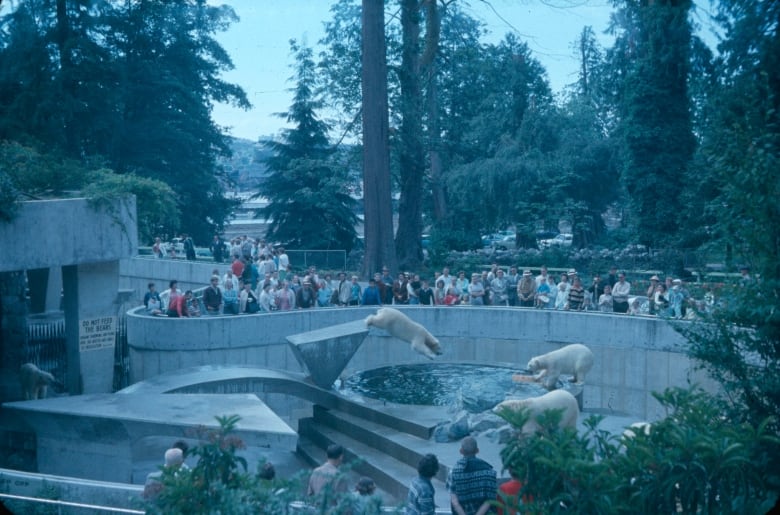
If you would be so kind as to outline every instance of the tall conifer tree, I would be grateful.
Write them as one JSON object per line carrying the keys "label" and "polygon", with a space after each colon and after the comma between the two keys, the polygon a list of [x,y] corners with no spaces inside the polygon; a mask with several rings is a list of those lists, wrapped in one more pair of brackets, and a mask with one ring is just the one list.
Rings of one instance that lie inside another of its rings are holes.
{"label": "tall conifer tree", "polygon": [[654,246],[671,243],[678,237],[677,232],[683,225],[680,199],[687,173],[696,145],[692,129],[692,121],[687,83],[690,67],[689,59],[692,31],[688,17],[692,4],[691,0],[617,0],[616,5],[622,5],[621,18],[625,22],[615,47],[624,50],[621,54],[613,54],[617,59],[628,61],[615,68],[626,69],[626,76],[622,84],[620,135],[623,141],[624,161],[623,179],[634,208],[638,238],[643,243]]}
{"label": "tall conifer tree", "polygon": [[316,70],[311,49],[291,40],[291,49],[295,57],[294,98],[288,112],[279,115],[295,126],[283,131],[280,139],[265,142],[273,154],[265,162],[271,174],[260,183],[260,193],[269,200],[268,206],[258,211],[269,223],[267,238],[293,248],[306,249],[343,249],[350,251],[354,245],[356,216],[353,210],[355,202],[349,194],[347,168],[335,161],[335,150],[328,140],[328,125],[317,117],[316,110],[321,105],[315,93],[317,83]]}

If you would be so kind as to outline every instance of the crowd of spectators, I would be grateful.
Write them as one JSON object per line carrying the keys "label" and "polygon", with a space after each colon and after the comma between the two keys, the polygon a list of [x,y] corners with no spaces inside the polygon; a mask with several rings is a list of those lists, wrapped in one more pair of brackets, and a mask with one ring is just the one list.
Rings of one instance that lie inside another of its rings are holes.
{"label": "crowd of spectators", "polygon": [[555,275],[543,266],[536,275],[529,269],[521,270],[514,266],[503,268],[495,264],[483,272],[451,274],[449,268],[434,272],[432,280],[413,273],[400,272],[394,278],[386,267],[362,284],[357,276],[340,272],[334,278],[329,272],[321,276],[313,265],[302,273],[293,273],[283,248],[248,258],[240,253],[234,254],[231,266],[223,271],[215,269],[200,297],[196,297],[191,290],[182,293],[172,280],[164,296],[158,294],[152,282],[144,298],[144,305],[149,315],[176,317],[285,311],[296,309],[377,305],[403,305],[448,306],[457,305],[517,307],[569,311],[588,311],[640,315],[652,315],[671,318],[691,318],[697,309],[706,310],[712,307],[715,299],[708,292],[702,300],[694,300],[683,280],[671,276],[662,280],[656,275],[650,277],[647,289],[632,287],[625,274],[612,268],[603,277],[597,273],[590,276],[587,284],[575,269]]}
{"label": "crowd of spectators", "polygon": [[[574,268],[559,274],[549,273],[547,267],[542,266],[536,275],[528,268],[522,270],[516,266],[502,267],[496,264],[481,272],[452,274],[447,267],[435,272],[430,279],[414,273],[402,272],[392,276],[387,266],[369,278],[367,284],[361,283],[356,275],[349,276],[344,272],[320,275],[314,265],[300,273],[294,272],[284,248],[273,248],[262,239],[254,240],[244,236],[230,241],[230,265],[225,269],[215,268],[200,298],[191,291],[181,292],[173,280],[164,295],[159,295],[151,282],[143,304],[150,315],[176,317],[285,311],[297,309],[375,305],[402,305],[447,306],[456,305],[520,307],[567,311],[587,311],[682,318],[691,318],[697,310],[710,310],[715,301],[711,293],[706,293],[703,299],[694,300],[682,278],[651,276],[648,287],[634,288],[624,273],[613,267],[603,277],[597,272],[586,280]],[[222,248],[220,239],[215,237],[215,248]],[[749,277],[744,269],[742,279]]]}

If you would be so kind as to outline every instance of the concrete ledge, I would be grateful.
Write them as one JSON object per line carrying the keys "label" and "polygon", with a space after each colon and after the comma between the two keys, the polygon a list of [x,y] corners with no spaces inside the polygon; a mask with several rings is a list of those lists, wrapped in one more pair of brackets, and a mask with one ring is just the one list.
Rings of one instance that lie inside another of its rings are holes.
{"label": "concrete ledge", "polygon": [[297,442],[297,434],[261,401],[252,394],[210,395],[161,394],[131,395],[99,394],[8,403],[3,405],[3,411],[21,419],[36,433],[38,454],[38,471],[49,474],[69,475],[120,482],[131,483],[135,459],[133,450],[137,442],[154,436],[166,436],[171,440],[196,436],[197,428],[214,429],[219,428],[215,416],[239,414],[241,418],[235,433],[249,447],[293,451]]}
{"label": "concrete ledge", "polygon": [[353,402],[334,391],[321,388],[311,383],[301,374],[291,374],[279,371],[243,366],[204,366],[173,372],[136,384],[117,392],[117,394],[148,395],[167,393],[205,393],[220,394],[230,392],[241,392],[258,394],[279,393],[299,398],[329,409],[334,409],[426,439],[430,437],[435,426],[448,418],[447,408],[439,406],[415,406],[415,415],[411,420],[408,416],[408,406],[391,404],[365,399],[360,402]]}
{"label": "concrete ledge", "polygon": [[0,223],[0,241],[8,242],[3,249],[3,257],[0,261],[0,272],[45,268],[80,264],[115,261],[132,256],[138,246],[135,216],[135,196],[129,196],[121,200],[114,201],[108,206],[93,208],[85,198],[21,202],[19,216],[9,223]]}
{"label": "concrete ledge", "polygon": [[[526,308],[481,307],[430,307],[394,306],[425,327],[440,339],[484,338],[520,341],[545,341],[561,343],[584,342],[588,344],[673,351],[684,349],[685,341],[667,320],[650,317],[604,314],[593,312],[567,312]],[[128,311],[128,343],[137,350],[197,350],[212,347],[233,349],[285,343],[288,336],[364,319],[368,315],[376,312],[376,308],[356,307],[352,308],[325,308],[236,316],[202,317],[192,319],[145,316],[142,308]],[[372,331],[371,336],[381,331]]]}

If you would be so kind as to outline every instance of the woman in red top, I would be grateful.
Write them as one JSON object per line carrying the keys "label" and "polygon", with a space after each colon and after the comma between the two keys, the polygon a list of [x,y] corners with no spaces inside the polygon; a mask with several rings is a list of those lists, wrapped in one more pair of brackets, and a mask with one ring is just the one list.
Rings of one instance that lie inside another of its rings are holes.
{"label": "woman in red top", "polygon": [[525,496],[520,499],[519,495],[523,487],[523,485],[514,472],[510,470],[511,479],[499,486],[497,500],[498,505],[497,510],[497,515],[516,515],[521,506],[528,503],[529,499]]}

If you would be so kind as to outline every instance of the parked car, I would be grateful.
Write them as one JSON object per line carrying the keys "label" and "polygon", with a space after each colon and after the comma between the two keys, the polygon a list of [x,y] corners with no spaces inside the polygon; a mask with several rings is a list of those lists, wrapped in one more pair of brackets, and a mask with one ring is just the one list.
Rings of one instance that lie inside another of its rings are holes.
{"label": "parked car", "polygon": [[573,235],[569,233],[562,233],[550,239],[544,239],[539,241],[539,247],[543,249],[545,248],[558,247],[570,247],[573,242]]}
{"label": "parked car", "polygon": [[515,232],[509,230],[505,230],[494,233],[482,236],[482,241],[483,247],[493,247],[495,243],[502,240],[507,237],[515,238]]}
{"label": "parked car", "polygon": [[558,233],[558,232],[551,231],[545,230],[540,230],[536,232],[535,237],[537,241],[537,242],[541,240],[551,239],[555,237]]}
{"label": "parked car", "polygon": [[505,236],[498,240],[492,243],[492,247],[497,250],[514,250],[516,247],[516,234]]}

